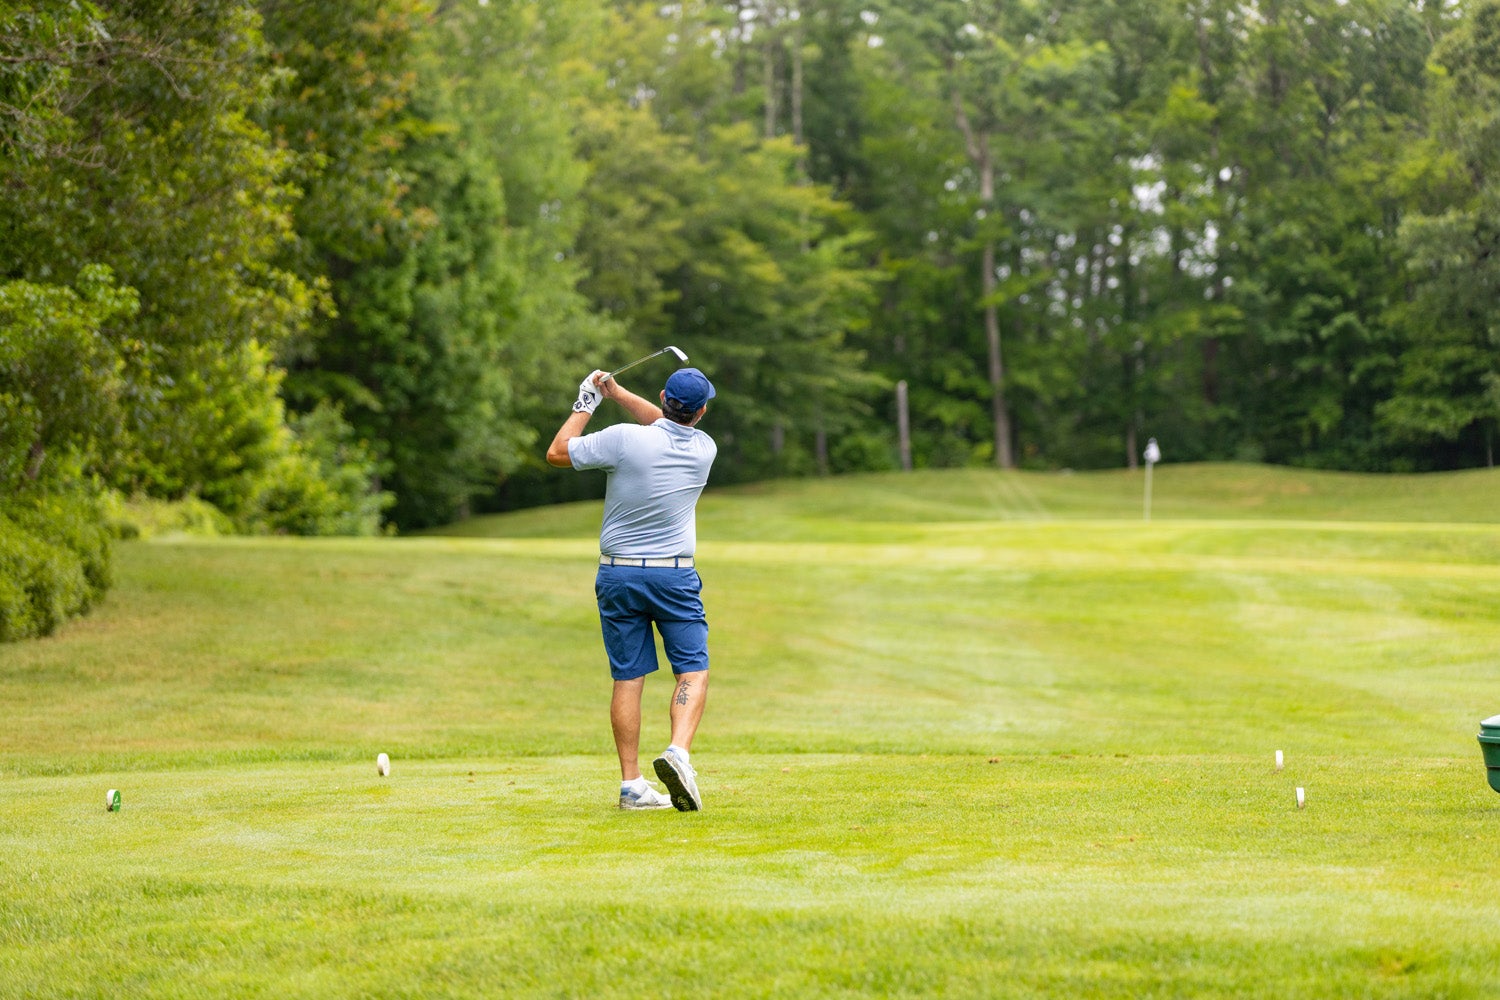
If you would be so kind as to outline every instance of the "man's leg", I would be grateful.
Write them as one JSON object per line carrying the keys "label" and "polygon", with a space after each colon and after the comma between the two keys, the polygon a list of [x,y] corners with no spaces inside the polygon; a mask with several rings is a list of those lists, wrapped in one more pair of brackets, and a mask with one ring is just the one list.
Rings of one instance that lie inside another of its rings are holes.
{"label": "man's leg", "polygon": [[666,788],[672,805],[680,811],[694,811],[702,809],[702,799],[696,783],[696,772],[689,760],[690,746],[702,715],[706,699],[708,675],[706,669],[677,674],[670,709],[672,732],[671,745],[652,762],[655,772]]}
{"label": "man's leg", "polygon": [[639,769],[638,752],[641,717],[641,700],[645,677],[631,679],[615,681],[611,701],[611,723],[619,757],[622,778],[619,804],[621,809],[640,810],[671,808],[672,804],[669,798],[650,786]]}
{"label": "man's leg", "polygon": [[701,580],[696,571],[689,569],[673,575],[668,585],[657,589],[654,594],[658,602],[656,624],[663,641],[664,650],[673,670],[675,682],[669,710],[671,725],[671,744],[683,750],[689,750],[703,714],[707,695],[709,661],[708,644],[708,626],[701,599]]}
{"label": "man's leg", "polygon": [[603,641],[614,682],[610,710],[612,729],[621,768],[622,781],[628,782],[641,777],[638,758],[642,694],[645,676],[657,669],[656,653],[649,613],[641,604],[640,570],[600,566],[595,584]]}
{"label": "man's leg", "polygon": [[671,745],[653,762],[654,771],[666,787],[673,806],[682,811],[700,810],[703,804],[696,783],[696,772],[690,763],[689,750],[702,716],[706,701],[709,660],[707,644],[708,627],[701,599],[701,579],[693,568],[662,571],[662,575],[653,579],[652,596],[654,600],[653,616],[675,679],[669,711],[672,731]]}
{"label": "man's leg", "polygon": [[676,683],[669,711],[671,724],[671,744],[690,751],[692,742],[705,708],[708,683],[708,669],[675,675]]}
{"label": "man's leg", "polygon": [[622,781],[632,781],[641,776],[638,757],[639,739],[641,723],[641,701],[645,678],[640,677],[635,679],[614,682],[611,704],[611,723],[620,763]]}
{"label": "man's leg", "polygon": [[666,787],[674,807],[682,811],[702,810],[702,799],[696,784],[696,772],[690,762],[689,752],[706,704],[708,682],[707,625],[702,619],[693,621],[659,622],[669,660],[673,663],[675,683],[669,708],[672,734],[671,745],[652,763],[656,774]]}

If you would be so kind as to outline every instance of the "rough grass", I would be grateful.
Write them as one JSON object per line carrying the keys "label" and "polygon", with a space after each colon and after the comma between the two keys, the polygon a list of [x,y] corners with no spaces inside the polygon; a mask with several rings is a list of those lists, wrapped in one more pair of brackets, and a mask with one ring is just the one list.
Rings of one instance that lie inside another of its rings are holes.
{"label": "rough grass", "polygon": [[[706,811],[625,815],[611,808],[615,778],[591,585],[597,503],[466,524],[497,537],[321,542],[223,540],[133,543],[120,549],[120,582],[104,607],[49,640],[0,648],[0,996],[418,996],[1481,997],[1500,987],[1495,826],[1500,817],[1474,738],[1479,719],[1500,712],[1500,528],[1483,502],[1500,477],[1333,477],[1251,467],[1160,469],[1153,522],[1141,523],[1137,477],[958,474],[787,484],[709,496],[699,526],[715,665],[710,707],[696,752]],[[649,682],[646,753],[664,741],[667,682]],[[122,789],[123,812],[103,811],[105,789]],[[1257,476],[1270,510],[1246,509]],[[389,778],[374,773],[380,750],[395,761]]]}

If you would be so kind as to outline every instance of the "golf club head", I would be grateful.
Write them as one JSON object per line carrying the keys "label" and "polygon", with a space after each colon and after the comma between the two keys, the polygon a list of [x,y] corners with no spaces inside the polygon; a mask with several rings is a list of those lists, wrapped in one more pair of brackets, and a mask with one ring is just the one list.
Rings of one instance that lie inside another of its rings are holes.
{"label": "golf club head", "polygon": [[673,354],[679,362],[685,363],[688,359],[687,355],[677,347],[669,345],[665,350]]}

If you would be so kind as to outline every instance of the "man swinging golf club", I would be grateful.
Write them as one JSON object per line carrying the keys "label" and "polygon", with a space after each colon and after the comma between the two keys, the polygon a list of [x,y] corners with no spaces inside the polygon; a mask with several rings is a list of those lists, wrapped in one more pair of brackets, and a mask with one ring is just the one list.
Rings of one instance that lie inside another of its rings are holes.
{"label": "man swinging golf club", "polygon": [[[581,382],[577,401],[549,447],[546,458],[553,467],[606,470],[608,478],[600,541],[601,556],[595,587],[603,638],[613,680],[611,723],[621,768],[620,808],[699,810],[703,807],[689,753],[705,704],[708,679],[707,623],[701,599],[701,580],[694,566],[696,503],[705,485],[718,448],[710,437],[696,428],[716,390],[697,368],[682,368],[667,379],[658,405],[621,387],[610,372],[595,371]],[[676,682],[670,705],[671,743],[653,764],[670,797],[663,796],[642,777],[638,757],[642,695],[646,675],[658,669],[652,624],[660,634]],[[585,435],[584,428],[603,397],[616,401],[635,421]],[[682,352],[669,348],[682,361]]]}

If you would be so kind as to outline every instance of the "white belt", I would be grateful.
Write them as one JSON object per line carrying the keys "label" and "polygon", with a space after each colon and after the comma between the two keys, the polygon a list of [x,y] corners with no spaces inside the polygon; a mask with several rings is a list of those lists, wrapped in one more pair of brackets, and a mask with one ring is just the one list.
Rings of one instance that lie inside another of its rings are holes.
{"label": "white belt", "polygon": [[694,560],[692,556],[661,558],[626,558],[601,555],[599,561],[600,565],[607,566],[623,566],[649,568],[690,568],[694,566]]}

